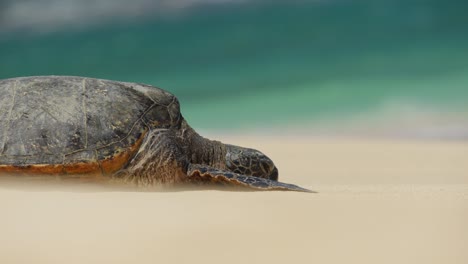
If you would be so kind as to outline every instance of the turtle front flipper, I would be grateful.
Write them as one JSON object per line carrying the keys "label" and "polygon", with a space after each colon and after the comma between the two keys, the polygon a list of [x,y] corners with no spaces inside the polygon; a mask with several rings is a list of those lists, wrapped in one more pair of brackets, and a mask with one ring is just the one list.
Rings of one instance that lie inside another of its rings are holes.
{"label": "turtle front flipper", "polygon": [[249,176],[235,173],[229,171],[221,170],[207,166],[203,165],[195,164],[190,164],[187,172],[188,180],[193,183],[212,183],[242,186],[260,190],[273,190],[294,191],[314,193],[316,192],[291,184],[284,183],[272,180],[253,176]]}

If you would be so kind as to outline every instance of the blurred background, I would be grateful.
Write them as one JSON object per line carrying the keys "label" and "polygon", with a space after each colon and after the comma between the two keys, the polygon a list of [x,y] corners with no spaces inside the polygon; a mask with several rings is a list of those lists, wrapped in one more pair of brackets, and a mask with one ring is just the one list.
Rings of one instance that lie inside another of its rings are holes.
{"label": "blurred background", "polygon": [[166,89],[179,97],[184,115],[196,129],[208,132],[236,133],[241,132],[278,134],[291,132],[309,135],[384,135],[423,138],[468,139],[468,1],[360,0],[263,1],[259,0],[132,0],[1,0],[0,5],[0,78],[34,75],[75,75],[151,84]]}

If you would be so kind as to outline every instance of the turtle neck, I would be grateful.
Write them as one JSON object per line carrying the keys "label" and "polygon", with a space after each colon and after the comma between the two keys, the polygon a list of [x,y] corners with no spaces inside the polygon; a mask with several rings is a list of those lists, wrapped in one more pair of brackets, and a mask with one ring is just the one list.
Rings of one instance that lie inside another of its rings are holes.
{"label": "turtle neck", "polygon": [[187,154],[190,163],[197,164],[203,164],[211,166],[220,169],[226,169],[225,159],[226,151],[226,146],[222,143],[218,141],[206,139],[193,130],[183,118],[181,122],[181,127],[177,133],[177,137],[180,141],[181,145],[184,149]]}

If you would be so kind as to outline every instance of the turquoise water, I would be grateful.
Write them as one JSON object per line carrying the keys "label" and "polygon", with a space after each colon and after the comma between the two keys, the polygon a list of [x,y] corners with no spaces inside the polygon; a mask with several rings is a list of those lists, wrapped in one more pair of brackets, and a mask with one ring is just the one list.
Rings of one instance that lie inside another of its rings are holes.
{"label": "turquoise water", "polygon": [[468,110],[468,2],[464,1],[293,1],[289,4],[281,2],[197,7],[178,16],[149,17],[140,20],[107,22],[77,29],[62,28],[52,32],[42,33],[18,31],[0,33],[0,78],[29,75],[77,75],[153,84],[173,92],[180,98],[184,115],[194,126],[209,129],[223,129],[312,124],[318,120],[333,118],[345,118],[377,111],[388,104],[397,107],[400,103],[428,108],[435,112],[464,117]]}

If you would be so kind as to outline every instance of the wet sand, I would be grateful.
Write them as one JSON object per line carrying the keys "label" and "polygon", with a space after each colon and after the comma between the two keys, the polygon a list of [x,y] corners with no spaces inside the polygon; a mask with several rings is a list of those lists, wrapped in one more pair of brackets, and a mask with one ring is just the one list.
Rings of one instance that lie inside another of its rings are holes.
{"label": "wet sand", "polygon": [[258,148],[269,155],[279,166],[281,180],[318,191],[318,194],[286,192],[256,192],[205,190],[183,190],[160,192],[138,192],[86,187],[45,188],[28,185],[14,185],[4,184],[0,186],[0,263],[425,263],[468,263],[468,142],[365,139],[340,139],[243,136],[220,138],[225,142]]}

